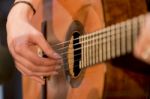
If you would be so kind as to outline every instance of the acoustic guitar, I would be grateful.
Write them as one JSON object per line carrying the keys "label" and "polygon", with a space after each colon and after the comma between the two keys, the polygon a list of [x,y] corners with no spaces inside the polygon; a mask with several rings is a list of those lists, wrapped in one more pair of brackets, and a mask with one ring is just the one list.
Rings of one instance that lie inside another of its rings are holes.
{"label": "acoustic guitar", "polygon": [[[64,61],[62,68],[57,76],[51,76],[50,80],[47,81],[47,91],[48,93],[47,98],[50,99],[104,99],[102,98],[111,99],[145,99],[149,98],[150,84],[149,75],[150,67],[140,61],[134,59],[130,53],[132,52],[135,41],[139,34],[139,30],[144,21],[144,17],[146,12],[146,2],[142,0],[134,0],[134,4],[138,4],[137,8],[133,5],[132,0],[103,0],[103,3],[99,0],[79,0],[78,2],[74,0],[70,0],[66,1],[62,0],[45,0],[44,3],[44,20],[47,19],[47,26],[46,30],[47,34],[47,40],[50,44],[62,57]],[[41,86],[35,82],[24,77],[23,82],[24,99],[40,99]],[[138,9],[142,9],[141,12],[136,12],[136,14],[131,14],[131,12]],[[129,19],[127,20],[128,13],[130,13]],[[132,7],[132,9],[128,9],[128,7]],[[115,23],[117,23],[116,25],[110,25]],[[36,24],[38,28],[40,24]],[[40,18],[35,16],[35,19]],[[130,18],[134,16],[137,17]],[[118,23],[120,21],[124,22]],[[105,28],[104,26],[109,26]],[[124,63],[126,62],[131,64]]]}

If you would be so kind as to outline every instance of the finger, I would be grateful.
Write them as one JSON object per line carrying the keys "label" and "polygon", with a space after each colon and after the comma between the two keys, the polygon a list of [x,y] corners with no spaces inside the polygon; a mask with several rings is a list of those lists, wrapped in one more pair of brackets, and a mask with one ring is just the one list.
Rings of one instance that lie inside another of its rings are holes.
{"label": "finger", "polygon": [[[45,83],[44,79],[43,79],[39,76],[40,77],[36,76],[31,76],[30,78],[34,80],[43,85]],[[17,63],[16,65],[19,65],[15,67],[25,76],[27,76],[25,72],[18,66],[22,64]]]}
{"label": "finger", "polygon": [[36,76],[31,76],[30,78],[38,82],[43,85],[45,84],[45,80],[40,77]]}
{"label": "finger", "polygon": [[23,74],[27,76],[44,76],[57,75],[59,73],[55,71],[49,72],[34,72],[24,66],[18,62],[16,62],[16,66],[19,71]]}
{"label": "finger", "polygon": [[43,75],[47,76],[45,75],[50,75],[52,71],[53,72],[57,72],[57,70],[59,70],[61,66],[56,66],[58,65],[52,66],[37,66],[22,58],[19,58],[20,60],[17,59],[19,63],[23,64],[22,65],[22,69],[24,69],[28,70],[27,74],[32,75],[42,75],[45,76]]}
{"label": "finger", "polygon": [[20,65],[22,65],[17,62],[15,62],[17,70],[19,70],[20,71],[22,75],[26,76],[26,73],[18,66]]}
{"label": "finger", "polygon": [[23,40],[22,44],[20,41],[19,43],[15,41],[14,42],[13,46],[15,53],[19,54],[29,60],[33,62],[37,65],[54,65],[58,63],[59,63],[59,61],[54,59],[51,59],[51,60],[48,58],[44,58],[40,57],[37,55],[37,51],[34,51],[33,49],[33,45],[34,44],[30,45],[26,43],[23,42],[29,42],[25,40]]}
{"label": "finger", "polygon": [[[40,77],[36,76],[31,76],[30,78],[34,80],[43,85],[45,83],[44,79],[43,79],[39,76]],[[23,72],[25,71],[20,68],[21,64],[17,62],[16,63],[17,66],[16,67],[24,76],[28,76],[26,74],[26,72]]]}
{"label": "finger", "polygon": [[[27,58],[25,59],[31,62],[37,66],[41,65],[44,66],[58,65],[62,62],[60,60],[56,60],[47,58],[44,58],[40,57],[29,49],[29,46],[25,45],[21,44],[23,45],[15,45],[14,50],[11,51],[15,54],[13,55],[14,57],[18,55],[16,54],[22,55],[20,56]],[[16,60],[21,60],[19,58]]]}
{"label": "finger", "polygon": [[30,70],[35,73],[35,72],[39,72],[40,74],[40,71],[43,75],[43,71],[45,73],[50,73],[51,75],[51,72],[55,71],[55,72],[61,68],[61,66],[59,65],[43,66],[44,65],[38,66],[37,66],[32,63],[21,56],[16,54],[13,50],[11,50],[12,54],[17,62],[19,62],[22,66],[23,67],[28,68],[26,69]]}
{"label": "finger", "polygon": [[[59,60],[51,59],[53,58],[49,59],[51,58],[46,58],[40,57],[36,54],[38,53],[33,52],[31,48],[30,50],[30,46],[27,46],[21,45],[17,47],[15,47],[15,52],[19,54],[23,57],[24,57],[28,60],[32,62],[36,65],[38,66],[41,65],[45,65],[46,66],[51,65],[55,65],[60,64],[60,61]],[[22,49],[21,51],[19,50]]]}
{"label": "finger", "polygon": [[48,57],[56,59],[60,59],[61,58],[60,55],[59,55],[53,50],[45,39],[43,35],[41,34],[43,33],[38,33],[41,35],[37,35],[33,37],[32,36],[32,41],[36,43],[44,52]]}

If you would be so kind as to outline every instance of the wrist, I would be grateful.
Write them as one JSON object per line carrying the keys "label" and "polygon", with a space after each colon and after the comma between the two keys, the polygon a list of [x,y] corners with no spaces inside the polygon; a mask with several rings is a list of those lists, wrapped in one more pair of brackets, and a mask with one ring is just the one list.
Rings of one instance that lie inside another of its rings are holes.
{"label": "wrist", "polygon": [[8,19],[14,19],[14,17],[17,21],[17,19],[21,19],[28,20],[29,21],[32,17],[33,16],[33,12],[30,6],[26,4],[22,3],[21,3],[19,4],[18,4],[13,7],[12,8],[8,16]]}

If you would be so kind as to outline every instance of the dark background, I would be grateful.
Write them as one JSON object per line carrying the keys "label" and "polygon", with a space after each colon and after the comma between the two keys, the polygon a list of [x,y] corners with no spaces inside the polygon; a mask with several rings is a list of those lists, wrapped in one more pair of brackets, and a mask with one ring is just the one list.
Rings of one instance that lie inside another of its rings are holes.
{"label": "dark background", "polygon": [[13,3],[13,0],[0,0],[0,85],[1,85],[3,90],[2,95],[3,93],[3,99],[22,99],[21,82],[21,77],[20,73],[16,70],[14,65],[13,60],[8,50],[7,45],[6,35],[7,36],[6,30],[6,26],[7,16],[10,9]]}

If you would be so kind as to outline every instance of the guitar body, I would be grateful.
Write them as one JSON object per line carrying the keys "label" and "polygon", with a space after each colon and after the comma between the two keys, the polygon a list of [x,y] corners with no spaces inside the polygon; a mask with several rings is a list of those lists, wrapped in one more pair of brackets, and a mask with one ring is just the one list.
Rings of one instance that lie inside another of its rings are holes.
{"label": "guitar body", "polygon": [[[74,31],[78,30],[78,31],[82,30],[85,32],[81,32],[80,35],[84,35],[91,32],[104,28],[105,24],[108,25],[125,20],[125,19],[133,17],[146,12],[146,6],[144,0],[134,0],[139,5],[134,10],[140,9],[140,12],[133,11],[133,9],[129,9],[128,7],[134,7],[131,0],[121,0],[123,1],[115,0],[103,0],[103,3],[99,0],[66,0],[68,1],[60,0],[45,0],[45,7],[42,8],[46,10],[44,15],[45,17],[41,16],[43,11],[40,8],[38,13],[33,20],[33,24],[36,28],[40,30],[40,23],[42,22],[42,18],[48,20],[47,27],[48,25],[47,32],[48,32],[47,37],[48,42],[52,45],[70,40],[71,40]],[[70,74],[63,67],[58,76],[51,76],[51,78],[48,82],[48,99],[102,99],[100,98],[125,99],[133,98],[140,99],[146,99],[149,94],[149,75],[142,72],[137,72],[137,71],[124,68],[124,65],[117,64],[115,66],[111,63],[116,63],[116,60],[104,64],[97,64],[82,70],[76,78],[67,75]],[[26,77],[23,77],[23,93],[24,99],[41,99],[41,86],[37,83]],[[128,67],[136,67],[136,64],[128,64],[127,68]],[[78,20],[79,24],[74,23],[74,20]],[[119,6],[123,7],[118,9],[116,5],[121,5]],[[119,63],[124,62],[124,59],[121,59]],[[63,45],[58,48],[64,47],[66,45]],[[35,21],[37,18],[40,22]],[[142,66],[137,66],[141,68]]]}
{"label": "guitar body", "polygon": [[[77,30],[76,25],[77,24],[73,23],[74,20],[78,20],[84,27],[84,31],[86,31],[85,33],[94,31],[104,27],[101,5],[100,1],[99,0],[91,1],[88,2],[84,0],[79,0],[78,2],[75,0],[67,0],[69,1],[65,2],[62,0],[56,0],[52,2],[53,7],[52,10],[52,16],[50,20],[48,22],[48,32],[47,39],[50,43],[51,45],[57,43],[63,42],[67,40],[70,40],[73,32]],[[48,99],[96,99],[101,98],[103,89],[104,77],[104,66],[102,65],[97,65],[97,66],[89,68],[85,70],[80,75],[85,76],[82,78],[83,77],[78,77],[72,81],[73,85],[71,85],[69,81],[67,79],[65,73],[65,71],[60,73],[61,74],[56,77],[52,77],[50,81],[48,81]],[[69,30],[71,25],[73,26],[73,30]],[[55,38],[55,40],[53,39],[51,38]],[[55,96],[52,95],[54,94]]]}

